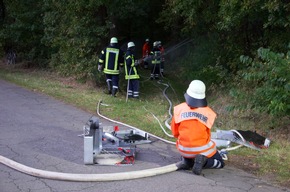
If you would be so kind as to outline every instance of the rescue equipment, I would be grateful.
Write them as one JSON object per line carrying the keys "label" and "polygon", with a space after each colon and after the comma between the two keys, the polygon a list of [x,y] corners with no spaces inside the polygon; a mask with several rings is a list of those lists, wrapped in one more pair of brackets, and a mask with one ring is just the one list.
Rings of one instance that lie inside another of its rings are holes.
{"label": "rescue equipment", "polygon": [[130,129],[124,130],[120,130],[116,125],[115,127],[111,126],[103,127],[99,122],[99,118],[92,116],[87,122],[83,128],[84,142],[84,164],[94,164],[96,163],[102,165],[123,165],[134,164],[136,153],[136,145],[141,144],[150,143],[149,137],[148,133],[140,130]]}
{"label": "rescue equipment", "polygon": [[211,132],[212,140],[213,140],[221,146],[229,146],[231,142],[257,150],[270,147],[269,146],[271,141],[267,138],[264,137],[260,135],[255,132],[250,131],[234,130],[218,130],[215,132]]}

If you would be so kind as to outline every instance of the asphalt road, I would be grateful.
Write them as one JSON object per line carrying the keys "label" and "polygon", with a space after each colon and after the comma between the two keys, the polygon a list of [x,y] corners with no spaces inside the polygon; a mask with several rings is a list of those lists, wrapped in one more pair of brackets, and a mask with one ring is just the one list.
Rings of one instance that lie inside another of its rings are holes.
{"label": "asphalt road", "polygon": [[[84,165],[83,158],[84,149],[83,146],[83,138],[78,136],[82,133],[83,126],[91,116],[98,116],[95,114],[91,114],[42,94],[27,90],[13,84],[0,80],[0,155],[11,159],[27,166],[43,170],[66,173],[78,173],[97,174],[121,172],[125,172],[160,167],[174,163],[179,160],[179,156],[174,146],[160,141],[156,141],[152,143],[139,146],[135,164],[131,166],[114,166]],[[0,192],[93,192],[100,191],[104,192],[108,191],[113,192],[135,192],[137,191],[148,192],[156,191],[161,192],[185,192],[194,191],[205,192],[209,191],[238,192],[281,192],[290,191],[289,189],[281,188],[274,186],[251,175],[241,170],[227,166],[223,169],[217,170],[204,170],[202,176],[197,176],[188,171],[177,171],[152,177],[130,180],[103,182],[76,182],[46,179],[36,177],[25,174],[8,167],[0,163]],[[99,119],[103,126],[118,125],[103,119]],[[119,125],[122,129],[126,127]]]}

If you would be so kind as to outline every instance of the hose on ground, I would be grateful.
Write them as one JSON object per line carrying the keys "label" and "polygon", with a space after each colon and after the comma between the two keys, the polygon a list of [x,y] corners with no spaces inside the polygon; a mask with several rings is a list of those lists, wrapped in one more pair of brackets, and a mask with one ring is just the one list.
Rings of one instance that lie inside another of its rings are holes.
{"label": "hose on ground", "polygon": [[[0,163],[1,163],[11,168],[26,174],[37,177],[56,180],[73,181],[84,182],[109,181],[128,180],[149,177],[158,175],[172,172],[177,170],[178,168],[176,164],[171,164],[166,166],[155,168],[148,169],[144,170],[125,172],[118,173],[96,174],[85,174],[69,173],[55,172],[38,169],[26,166],[10,159],[0,155]],[[99,112],[99,106],[101,102],[99,100],[97,111],[98,115],[103,118],[135,129],[140,130],[138,128],[119,122],[115,121],[103,116]],[[154,137],[163,141],[172,144],[176,144],[173,142],[171,142],[151,134]]]}
{"label": "hose on ground", "polygon": [[154,168],[143,170],[127,172],[114,173],[100,174],[85,174],[67,173],[55,172],[42,170],[29,167],[19,163],[0,155],[0,163],[1,163],[11,168],[26,174],[37,177],[48,179],[68,181],[86,182],[109,181],[128,180],[141,178],[154,176],[167,173],[172,172],[177,170],[177,165],[175,164],[171,164],[166,166],[155,168]]}

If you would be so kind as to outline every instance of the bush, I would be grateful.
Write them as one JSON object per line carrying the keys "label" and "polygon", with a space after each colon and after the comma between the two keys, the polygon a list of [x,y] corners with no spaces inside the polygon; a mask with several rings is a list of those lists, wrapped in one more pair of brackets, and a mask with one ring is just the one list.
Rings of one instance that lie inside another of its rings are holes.
{"label": "bush", "polygon": [[221,55],[221,48],[216,34],[213,35],[201,37],[195,40],[193,45],[182,46],[184,47],[174,50],[173,56],[181,55],[177,57],[179,61],[175,61],[172,65],[175,74],[178,74],[178,79],[183,82],[190,82],[194,79],[199,79],[203,81],[209,88],[211,84],[212,85],[219,85],[223,83],[227,80],[227,71],[224,66],[224,62]]}
{"label": "bush", "polygon": [[256,57],[253,59],[247,56],[241,56],[240,59],[242,64],[246,65],[246,68],[238,72],[237,81],[237,85],[240,87],[236,90],[232,90],[233,95],[237,99],[240,104],[247,103],[250,107],[258,110],[263,111],[275,116],[285,116],[289,115],[290,111],[290,83],[289,79],[290,69],[289,65],[290,61],[289,57],[290,55],[290,50],[287,54],[281,53],[276,53],[268,49],[263,48],[259,48]]}

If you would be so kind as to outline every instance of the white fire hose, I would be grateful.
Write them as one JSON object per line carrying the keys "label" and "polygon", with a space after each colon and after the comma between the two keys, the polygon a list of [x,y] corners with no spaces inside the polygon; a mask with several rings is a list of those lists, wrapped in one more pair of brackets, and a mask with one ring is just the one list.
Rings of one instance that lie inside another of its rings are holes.
{"label": "white fire hose", "polygon": [[143,170],[127,172],[114,173],[102,174],[87,174],[65,173],[48,171],[32,168],[16,162],[0,155],[0,162],[5,165],[11,168],[26,174],[37,177],[56,180],[73,181],[84,182],[107,181],[128,180],[154,176],[171,172],[178,170],[176,164],[172,164],[165,166],[157,168],[154,168]]}
{"label": "white fire hose", "polygon": [[[102,181],[107,181],[128,180],[142,178],[168,173],[178,170],[177,163],[176,163],[161,167],[143,170],[126,172],[102,174],[85,174],[69,173],[55,172],[37,169],[23,165],[10,159],[0,155],[0,163],[1,163],[11,168],[26,174],[37,177],[56,180],[73,181],[85,182]],[[127,126],[138,130],[138,128],[119,122],[113,120],[101,115],[99,112],[99,106],[101,102],[100,100],[98,104],[97,111],[98,115],[106,119],[116,123],[122,124]],[[168,141],[154,135],[150,135],[167,143],[174,144],[174,142]]]}

